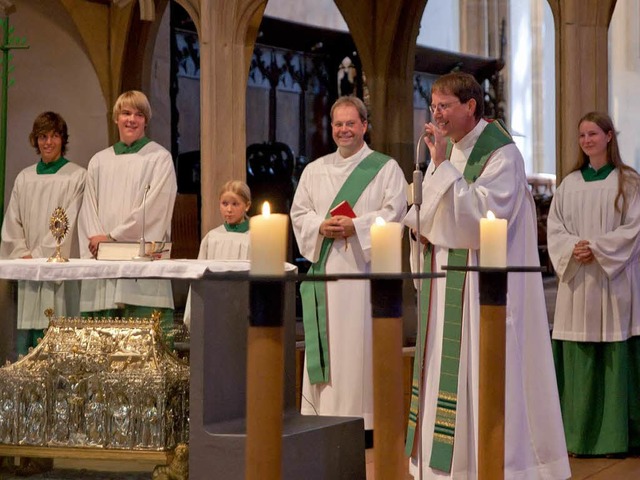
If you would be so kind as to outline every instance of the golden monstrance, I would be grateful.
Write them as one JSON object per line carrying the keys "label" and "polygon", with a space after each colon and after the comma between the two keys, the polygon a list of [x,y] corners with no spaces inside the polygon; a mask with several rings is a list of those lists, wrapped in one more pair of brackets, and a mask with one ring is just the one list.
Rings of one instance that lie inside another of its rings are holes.
{"label": "golden monstrance", "polygon": [[70,261],[61,255],[61,245],[69,229],[69,222],[65,210],[61,207],[56,207],[50,218],[49,227],[51,233],[56,241],[56,251],[52,256],[48,258],[47,262],[63,263]]}

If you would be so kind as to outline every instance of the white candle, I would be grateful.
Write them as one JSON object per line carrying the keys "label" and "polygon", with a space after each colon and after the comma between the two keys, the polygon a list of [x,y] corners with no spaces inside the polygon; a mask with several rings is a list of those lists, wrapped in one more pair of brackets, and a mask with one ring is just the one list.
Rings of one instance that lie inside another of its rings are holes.
{"label": "white candle", "polygon": [[249,231],[251,247],[250,258],[251,262],[250,273],[254,275],[284,275],[287,240],[288,216],[283,214],[271,214],[268,202],[263,203],[262,215],[253,216],[250,220],[250,227]]}
{"label": "white candle", "polygon": [[482,267],[490,267],[505,268],[507,265],[507,219],[497,219],[492,211],[487,211],[487,218],[480,219],[480,252],[479,265]]}
{"label": "white candle", "polygon": [[386,222],[381,217],[377,217],[375,223],[370,227],[371,241],[371,269],[372,273],[401,273],[401,248],[402,224],[395,222]]}

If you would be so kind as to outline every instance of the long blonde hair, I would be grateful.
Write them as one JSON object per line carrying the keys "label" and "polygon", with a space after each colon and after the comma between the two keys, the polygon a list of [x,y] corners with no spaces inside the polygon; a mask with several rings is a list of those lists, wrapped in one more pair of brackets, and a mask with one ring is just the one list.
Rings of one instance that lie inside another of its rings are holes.
{"label": "long blonde hair", "polygon": [[[596,111],[592,111],[584,115],[578,123],[578,128],[585,122],[591,122],[595,124],[606,134],[611,133],[611,138],[607,145],[607,163],[612,165],[619,170],[618,183],[618,192],[615,199],[614,206],[616,210],[620,212],[625,209],[627,201],[627,195],[633,190],[637,189],[640,184],[640,176],[635,169],[625,164],[622,159],[620,153],[617,138],[617,133],[610,117],[605,113]],[[571,172],[580,170],[589,165],[589,157],[580,147],[578,155],[578,160]]]}

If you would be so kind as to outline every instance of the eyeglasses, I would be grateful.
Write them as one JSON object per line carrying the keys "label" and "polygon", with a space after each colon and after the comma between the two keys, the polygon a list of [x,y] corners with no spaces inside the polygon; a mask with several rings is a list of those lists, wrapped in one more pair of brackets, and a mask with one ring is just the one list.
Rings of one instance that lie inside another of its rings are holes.
{"label": "eyeglasses", "polygon": [[429,108],[432,114],[434,114],[439,111],[442,112],[446,111],[446,110],[457,103],[461,103],[458,99],[457,101],[453,101],[448,103],[440,103],[436,105],[430,105]]}

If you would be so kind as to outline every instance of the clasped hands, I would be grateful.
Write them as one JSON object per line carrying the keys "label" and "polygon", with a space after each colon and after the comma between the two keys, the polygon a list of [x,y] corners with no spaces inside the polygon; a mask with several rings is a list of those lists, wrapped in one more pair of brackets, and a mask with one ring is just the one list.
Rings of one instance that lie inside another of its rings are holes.
{"label": "clasped hands", "polygon": [[585,264],[589,264],[594,260],[594,256],[592,251],[589,246],[589,242],[586,240],[579,240],[575,245],[573,251],[573,255],[574,259],[580,263]]}
{"label": "clasped hands", "polygon": [[338,215],[324,220],[319,227],[319,233],[328,238],[347,238],[355,234],[355,228],[352,219],[346,216]]}

